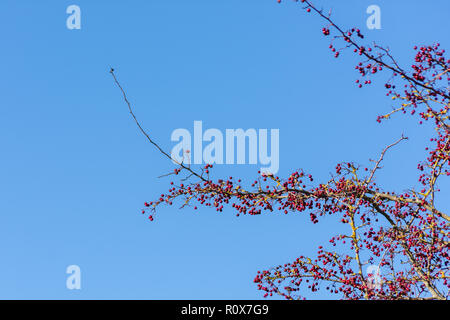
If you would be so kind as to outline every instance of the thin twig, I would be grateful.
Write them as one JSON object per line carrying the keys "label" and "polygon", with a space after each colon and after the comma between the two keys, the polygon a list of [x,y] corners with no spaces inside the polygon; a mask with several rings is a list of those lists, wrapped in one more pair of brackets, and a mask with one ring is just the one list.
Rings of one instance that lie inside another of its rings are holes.
{"label": "thin twig", "polygon": [[131,104],[128,99],[126,93],[117,79],[117,78],[112,67],[110,70],[110,72],[113,77],[115,83],[121,91],[123,95],[124,101],[126,102],[129,111],[139,129],[144,135],[150,143],[156,147],[161,153],[178,165],[189,172],[193,175],[206,182],[207,180],[199,174],[194,171],[190,168],[181,163],[175,159],[169,154],[160,147],[147,133],[142,127],[140,123],[137,119],[133,111]]}

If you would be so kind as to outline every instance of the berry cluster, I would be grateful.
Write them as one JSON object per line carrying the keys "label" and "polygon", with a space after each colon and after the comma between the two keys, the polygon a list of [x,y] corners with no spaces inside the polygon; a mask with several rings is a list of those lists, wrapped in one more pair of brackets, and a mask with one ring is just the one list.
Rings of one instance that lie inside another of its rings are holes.
{"label": "berry cluster", "polygon": [[[328,23],[322,30],[324,36],[332,36],[331,50],[336,58],[346,49],[351,49],[360,59],[355,68],[361,77],[355,81],[359,87],[373,83],[369,77],[386,70],[389,78],[384,84],[388,96],[400,102],[400,106],[389,113],[378,117],[378,123],[398,112],[420,115],[420,123],[432,119],[435,135],[429,139],[433,146],[427,148],[428,155],[424,161],[418,164],[420,192],[413,189],[403,192],[386,191],[376,184],[375,177],[386,152],[406,138],[402,138],[384,149],[379,158],[371,168],[362,168],[353,163],[341,163],[336,166],[334,175],[328,182],[315,184],[312,176],[299,169],[285,179],[272,175],[260,174],[256,180],[247,184],[232,177],[215,181],[209,177],[212,165],[208,164],[198,173],[182,165],[174,171],[175,176],[186,171],[187,176],[182,183],[171,182],[171,188],[156,200],[146,203],[142,213],[150,212],[149,219],[153,221],[156,208],[162,204],[172,205],[177,200],[182,201],[182,207],[193,205],[195,210],[199,206],[213,207],[220,213],[227,207],[233,209],[237,216],[243,214],[256,215],[277,211],[285,214],[307,212],[313,224],[327,216],[334,216],[343,224],[348,226],[349,233],[334,235],[326,246],[319,246],[316,257],[312,258],[301,256],[292,262],[258,272],[254,281],[265,297],[277,294],[289,299],[302,299],[302,291],[305,287],[313,292],[323,289],[347,299],[420,299],[424,298],[445,299],[449,296],[450,280],[449,226],[450,217],[436,208],[436,198],[439,191],[437,184],[439,178],[450,176],[450,134],[449,117],[450,97],[448,89],[450,82],[450,61],[445,58],[439,44],[414,48],[417,52],[410,72],[402,68],[387,49],[377,45],[365,46],[359,43],[364,37],[358,28],[352,28],[346,31],[337,26],[331,19],[307,0],[300,0],[307,12],[315,12]],[[377,265],[381,271],[379,285],[373,285],[373,275],[364,272],[368,265]],[[339,49],[335,42],[342,41],[344,46]]]}

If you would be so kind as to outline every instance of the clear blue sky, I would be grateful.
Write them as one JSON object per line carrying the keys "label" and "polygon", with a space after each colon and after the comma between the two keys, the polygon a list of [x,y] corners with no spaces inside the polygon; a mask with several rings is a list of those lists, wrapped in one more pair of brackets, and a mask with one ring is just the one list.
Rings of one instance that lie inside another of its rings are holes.
{"label": "clear blue sky", "polygon": [[[328,39],[321,35],[322,21],[315,15],[307,14],[289,0],[279,6],[275,0],[174,1],[31,1],[3,0],[0,4],[0,30],[2,45],[0,64],[1,105],[0,110],[0,298],[67,299],[257,299],[263,297],[252,282],[256,271],[292,261],[300,255],[314,255],[316,248],[337,231],[333,218],[311,225],[307,215],[291,214],[287,216],[275,214],[237,218],[229,208],[220,214],[205,208],[198,210],[161,207],[155,222],[151,223],[139,213],[144,201],[150,201],[168,189],[171,178],[156,178],[175,168],[146,142],[134,125],[108,71],[110,65],[114,66],[145,128],[168,151],[174,145],[169,137],[175,128],[192,129],[194,120],[202,120],[205,128],[280,128],[280,175],[285,176],[299,167],[313,173],[317,181],[328,178],[338,161],[355,161],[365,164],[403,133],[411,138],[390,153],[377,182],[398,192],[416,183],[416,163],[424,156],[428,127],[417,128],[411,118],[398,117],[379,126],[375,120],[377,115],[390,109],[392,101],[385,96],[381,80],[363,90],[356,87],[355,56],[348,51],[338,61],[328,52]],[[316,0],[328,9],[332,6],[334,19],[344,27],[359,26],[368,40],[388,45],[401,64],[408,67],[412,61],[412,46],[440,41],[444,48],[450,48],[449,29],[450,1]],[[214,169],[216,178],[232,175],[252,180],[257,176],[258,165],[224,166]],[[377,3],[382,9],[382,30],[369,30],[365,27],[366,7]],[[82,30],[67,30],[66,25],[66,7],[72,4],[80,5],[82,13]],[[66,290],[66,266],[79,264],[82,274],[82,290]],[[442,210],[449,209],[448,203],[441,203]]]}

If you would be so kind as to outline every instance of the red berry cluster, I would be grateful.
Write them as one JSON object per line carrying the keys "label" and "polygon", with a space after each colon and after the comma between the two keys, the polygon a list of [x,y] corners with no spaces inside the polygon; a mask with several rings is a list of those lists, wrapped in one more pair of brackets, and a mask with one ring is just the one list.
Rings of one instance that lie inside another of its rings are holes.
{"label": "red berry cluster", "polygon": [[[156,207],[162,204],[172,205],[178,198],[184,207],[192,204],[213,207],[220,213],[227,207],[235,210],[237,216],[243,214],[258,215],[264,212],[301,213],[307,212],[312,223],[317,223],[325,217],[332,216],[348,227],[349,232],[332,236],[326,246],[319,246],[316,257],[312,258],[301,256],[292,262],[258,272],[254,281],[265,297],[277,294],[289,299],[298,299],[303,297],[302,293],[305,288],[313,292],[324,290],[347,299],[445,299],[449,297],[450,281],[450,267],[449,236],[450,217],[436,207],[436,199],[440,190],[437,186],[439,179],[450,175],[450,131],[449,116],[450,98],[448,90],[450,82],[450,60],[446,60],[439,44],[414,48],[417,52],[411,73],[405,70],[393,57],[389,50],[377,45],[365,46],[358,43],[364,38],[357,27],[344,31],[308,0],[301,0],[307,12],[314,11],[329,24],[321,30],[326,37],[334,32],[333,41],[343,41],[344,47],[339,50],[333,43],[329,46],[336,58],[345,48],[352,48],[361,60],[355,67],[361,78],[355,81],[359,87],[372,83],[369,77],[386,70],[390,76],[384,85],[388,96],[401,102],[400,106],[389,113],[378,117],[379,122],[398,112],[415,114],[417,109],[422,122],[431,119],[435,134],[430,140],[435,145],[427,149],[428,155],[424,161],[418,164],[420,191],[413,188],[405,192],[385,191],[374,181],[386,152],[406,138],[402,138],[384,149],[372,168],[361,168],[352,162],[341,163],[336,166],[334,175],[327,182],[315,184],[313,177],[302,170],[297,170],[285,179],[272,175],[261,175],[251,183],[245,183],[232,177],[215,181],[209,177],[212,165],[207,164],[199,174],[183,166],[174,171],[175,175],[188,170],[184,183],[176,184],[172,182],[169,190],[155,201],[146,203],[142,213],[152,212],[148,219],[153,220]],[[373,274],[366,274],[364,269],[371,265],[377,265],[381,271],[379,285],[373,285]],[[194,176],[198,181],[189,180]]]}

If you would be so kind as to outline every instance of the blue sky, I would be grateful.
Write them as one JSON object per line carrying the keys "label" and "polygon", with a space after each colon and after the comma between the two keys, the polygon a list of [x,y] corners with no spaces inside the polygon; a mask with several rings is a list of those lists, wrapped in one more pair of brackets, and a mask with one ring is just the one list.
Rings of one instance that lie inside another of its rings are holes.
{"label": "blue sky", "polygon": [[[221,1],[21,1],[5,0],[0,3],[0,19],[2,46],[1,72],[0,143],[2,154],[0,161],[0,298],[63,299],[258,299],[263,296],[252,282],[256,271],[294,260],[300,255],[314,255],[316,248],[337,231],[332,217],[316,225],[310,225],[308,216],[299,214],[236,217],[229,208],[220,214],[206,208],[178,210],[178,206],[160,208],[155,222],[151,223],[139,213],[144,201],[151,201],[168,189],[171,178],[156,178],[174,169],[173,165],[150,146],[136,128],[108,71],[113,65],[133,104],[137,116],[154,139],[167,150],[172,149],[171,132],[179,127],[193,130],[193,121],[202,120],[204,128],[280,128],[280,176],[286,176],[299,167],[309,171],[320,181],[328,178],[337,162],[354,161],[365,164],[403,133],[411,139],[390,153],[377,181],[387,188],[400,191],[416,183],[416,163],[425,155],[426,135],[432,131],[428,126],[418,127],[411,117],[397,117],[379,126],[375,120],[377,115],[391,108],[392,101],[385,97],[381,79],[372,86],[360,90],[354,85],[356,57],[348,51],[337,61],[328,50],[329,40],[321,35],[322,21],[315,15],[307,14],[291,1],[278,5],[275,0]],[[401,64],[408,67],[412,62],[413,46],[439,41],[444,49],[450,47],[448,14],[450,7],[449,1],[333,1],[317,0],[326,8],[332,7],[335,21],[345,27],[359,26],[368,40],[388,45]],[[249,180],[257,177],[258,165],[221,165],[214,170],[215,177],[237,176]],[[368,30],[365,26],[366,8],[372,4],[380,5],[382,15],[382,30]],[[81,267],[82,290],[66,289],[66,267],[74,264]],[[80,6],[82,14],[82,30],[68,30],[66,8],[72,4]],[[441,203],[442,210],[449,208],[448,203]]]}

